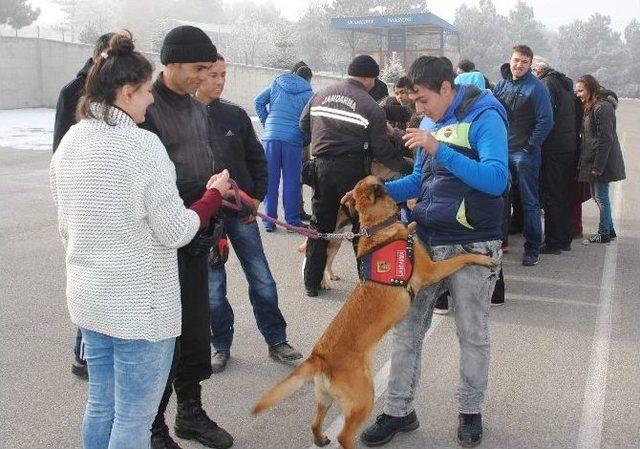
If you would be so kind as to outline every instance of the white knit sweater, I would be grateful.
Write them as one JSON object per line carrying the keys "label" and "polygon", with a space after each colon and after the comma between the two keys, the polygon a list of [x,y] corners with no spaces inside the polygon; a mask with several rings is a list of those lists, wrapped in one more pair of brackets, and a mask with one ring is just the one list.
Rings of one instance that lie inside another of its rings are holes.
{"label": "white knit sweater", "polygon": [[[195,212],[186,208],[177,191],[175,168],[159,138],[153,133],[140,129],[128,115],[115,108],[109,108],[112,126],[99,119],[85,119],[73,126],[64,137],[51,162],[50,175],[52,193],[58,212],[59,228],[66,252],[67,286],[67,302],[72,321],[78,326],[118,338],[156,341],[181,335],[181,308],[176,249],[189,243],[199,229],[199,218]],[[102,106],[92,104],[96,117],[102,117]]]}

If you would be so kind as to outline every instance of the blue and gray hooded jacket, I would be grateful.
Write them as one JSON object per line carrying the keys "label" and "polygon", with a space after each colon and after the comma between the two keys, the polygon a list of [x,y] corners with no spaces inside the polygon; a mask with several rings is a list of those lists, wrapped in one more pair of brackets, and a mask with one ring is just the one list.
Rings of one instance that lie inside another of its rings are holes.
{"label": "blue and gray hooded jacket", "polygon": [[502,104],[507,111],[509,128],[508,146],[511,152],[519,151],[536,152],[540,153],[542,144],[553,127],[553,111],[549,93],[547,89],[530,70],[521,78],[513,80],[508,64],[500,70],[504,78],[494,88],[493,92],[495,96]]}
{"label": "blue and gray hooded jacket", "polygon": [[458,86],[454,100],[441,119],[435,123],[434,135],[440,144],[435,156],[427,156],[423,165],[420,200],[413,210],[412,217],[418,224],[418,234],[422,241],[429,246],[461,244],[502,239],[503,200],[501,196],[507,188],[508,174],[507,115],[499,101],[488,91],[481,91],[472,85]]}
{"label": "blue and gray hooded jacket", "polygon": [[257,114],[265,130],[262,136],[262,141],[275,140],[285,141],[290,144],[302,147],[305,134],[299,129],[299,120],[302,112],[307,103],[313,95],[310,83],[297,74],[289,73],[277,77],[274,82],[255,98],[254,103]]}

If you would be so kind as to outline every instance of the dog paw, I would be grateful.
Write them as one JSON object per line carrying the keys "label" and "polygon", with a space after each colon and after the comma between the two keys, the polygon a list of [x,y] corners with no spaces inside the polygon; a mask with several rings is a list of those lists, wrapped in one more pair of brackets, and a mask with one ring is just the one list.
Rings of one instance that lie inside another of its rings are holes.
{"label": "dog paw", "polygon": [[322,435],[320,439],[319,440],[315,440],[314,438],[314,444],[317,446],[322,447],[327,445],[330,444],[331,440],[325,435]]}
{"label": "dog paw", "polygon": [[330,290],[332,289],[331,284],[327,281],[323,279],[321,282],[320,288],[323,290]]}
{"label": "dog paw", "polygon": [[493,268],[497,265],[496,264],[492,258],[493,257],[481,255],[477,263],[488,268]]}

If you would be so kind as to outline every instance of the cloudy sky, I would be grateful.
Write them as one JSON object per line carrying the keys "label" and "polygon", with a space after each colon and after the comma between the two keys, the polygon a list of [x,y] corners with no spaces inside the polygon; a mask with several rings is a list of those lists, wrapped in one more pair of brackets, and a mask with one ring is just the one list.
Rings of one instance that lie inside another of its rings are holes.
{"label": "cloudy sky", "polygon": [[[640,0],[564,0],[525,0],[527,4],[533,7],[537,19],[554,29],[577,18],[586,19],[593,13],[598,12],[611,16],[613,25],[616,30],[622,31],[628,22],[634,17],[640,18]],[[261,3],[271,1],[287,18],[294,20],[298,18],[312,0],[254,0]],[[461,0],[429,0],[428,4],[431,12],[449,21],[453,21],[457,7],[465,1]],[[57,6],[50,0],[31,0],[32,5],[42,7],[41,24],[51,24],[61,19]],[[501,14],[506,14],[513,4],[515,0],[492,0]],[[477,4],[477,0],[466,1],[467,4]],[[228,4],[235,0],[223,0]]]}

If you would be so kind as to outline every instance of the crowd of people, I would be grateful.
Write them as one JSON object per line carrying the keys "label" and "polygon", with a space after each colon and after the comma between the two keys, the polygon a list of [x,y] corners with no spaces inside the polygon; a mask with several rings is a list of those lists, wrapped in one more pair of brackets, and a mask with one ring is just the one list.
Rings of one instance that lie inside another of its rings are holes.
{"label": "crowd of people", "polygon": [[[174,389],[178,400],[174,435],[214,448],[229,448],[234,438],[206,414],[201,399],[201,381],[227,368],[234,335],[234,313],[227,295],[226,262],[231,244],[244,272],[256,323],[272,360],[288,363],[303,357],[288,341],[285,319],[279,307],[277,285],[271,273],[255,215],[263,200],[266,216],[276,219],[281,178],[285,223],[295,227],[308,226],[322,233],[333,233],[341,204],[348,201],[355,184],[367,174],[385,174],[387,191],[401,207],[403,220],[416,222],[418,236],[435,261],[470,252],[492,254],[496,268],[470,266],[417,293],[406,316],[395,327],[389,379],[383,412],[360,436],[366,446],[384,445],[400,432],[419,428],[414,400],[420,377],[422,345],[434,312],[445,313],[453,306],[460,348],[457,439],[464,448],[478,445],[482,438],[482,410],[489,369],[489,307],[504,302],[503,252],[509,251],[509,234],[524,233],[523,266],[537,265],[541,254],[557,255],[570,250],[573,238],[582,237],[581,203],[592,196],[600,211],[598,231],[582,240],[584,244],[604,244],[616,238],[609,196],[609,183],[625,179],[624,163],[616,132],[617,97],[588,73],[575,82],[537,58],[527,45],[516,45],[495,86],[465,58],[455,68],[447,57],[419,56],[390,92],[379,79],[380,67],[370,55],[356,56],[349,65],[347,78],[314,93],[311,86],[312,71],[302,60],[255,97],[255,110],[264,129],[261,142],[245,109],[222,98],[226,80],[226,62],[208,36],[196,26],[180,26],[167,33],[160,54],[163,72],[153,81],[151,63],[135,49],[130,33],[109,33],[99,38],[92,56],[74,80],[62,89],[57,108],[50,179],[65,251],[68,313],[78,329],[72,373],[90,380],[81,436],[84,449],[180,449],[163,418]],[[310,298],[320,295],[328,244],[326,239],[311,239],[306,246],[303,287]],[[311,223],[303,224],[302,181],[313,188]],[[222,200],[240,196],[245,200],[240,210],[224,209]],[[275,231],[272,220],[263,222],[266,232]],[[357,217],[350,216],[353,232],[358,232]]]}

